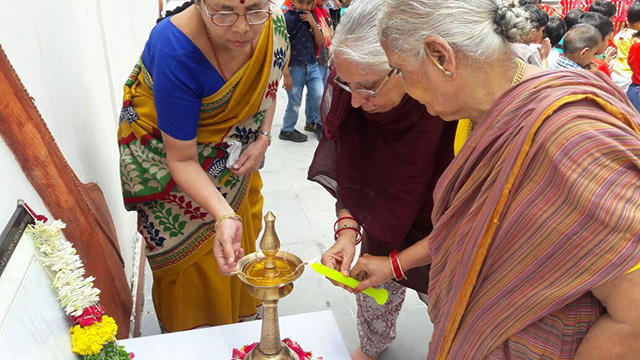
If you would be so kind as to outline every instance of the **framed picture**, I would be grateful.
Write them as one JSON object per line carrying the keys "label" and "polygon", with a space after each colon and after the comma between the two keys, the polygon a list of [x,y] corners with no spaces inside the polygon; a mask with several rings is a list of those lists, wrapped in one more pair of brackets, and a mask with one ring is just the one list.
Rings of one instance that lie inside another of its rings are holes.
{"label": "framed picture", "polygon": [[19,200],[16,209],[4,229],[0,237],[0,276],[1,276],[26,229],[29,224],[34,224],[35,220],[29,212],[23,205],[23,201]]}

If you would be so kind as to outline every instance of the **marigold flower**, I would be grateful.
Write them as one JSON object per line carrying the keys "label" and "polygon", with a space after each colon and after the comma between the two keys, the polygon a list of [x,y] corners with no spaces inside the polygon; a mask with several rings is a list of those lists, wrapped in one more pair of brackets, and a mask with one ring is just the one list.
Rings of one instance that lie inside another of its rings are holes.
{"label": "marigold flower", "polygon": [[70,330],[72,337],[72,351],[81,355],[92,355],[96,354],[102,350],[104,344],[114,340],[118,328],[114,319],[108,316],[104,315],[101,322],[96,322],[90,326],[84,327],[80,325],[73,326]]}

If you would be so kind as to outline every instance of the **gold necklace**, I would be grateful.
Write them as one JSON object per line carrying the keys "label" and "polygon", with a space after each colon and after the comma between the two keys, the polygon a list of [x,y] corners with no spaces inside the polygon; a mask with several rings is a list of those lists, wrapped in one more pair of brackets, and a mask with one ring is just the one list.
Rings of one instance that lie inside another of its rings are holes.
{"label": "gold necklace", "polygon": [[516,73],[513,79],[511,86],[513,86],[519,83],[522,79],[524,75],[526,65],[524,61],[521,59],[517,58],[518,66],[517,72]]}

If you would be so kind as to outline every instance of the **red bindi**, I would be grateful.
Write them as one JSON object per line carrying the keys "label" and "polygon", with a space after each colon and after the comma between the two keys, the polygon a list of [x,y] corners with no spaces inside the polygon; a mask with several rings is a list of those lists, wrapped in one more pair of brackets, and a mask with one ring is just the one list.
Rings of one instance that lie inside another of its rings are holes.
{"label": "red bindi", "polygon": [[240,0],[240,4],[244,4],[245,2],[245,0]]}

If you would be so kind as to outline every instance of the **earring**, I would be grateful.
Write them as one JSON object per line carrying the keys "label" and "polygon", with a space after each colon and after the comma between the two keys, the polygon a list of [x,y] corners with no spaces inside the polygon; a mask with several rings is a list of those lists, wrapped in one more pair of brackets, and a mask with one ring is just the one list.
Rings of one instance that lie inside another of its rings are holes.
{"label": "earring", "polygon": [[428,50],[426,53],[428,56],[432,61],[437,68],[444,72],[445,76],[448,77],[452,77],[453,75],[453,73],[445,69],[442,64],[439,63]]}

